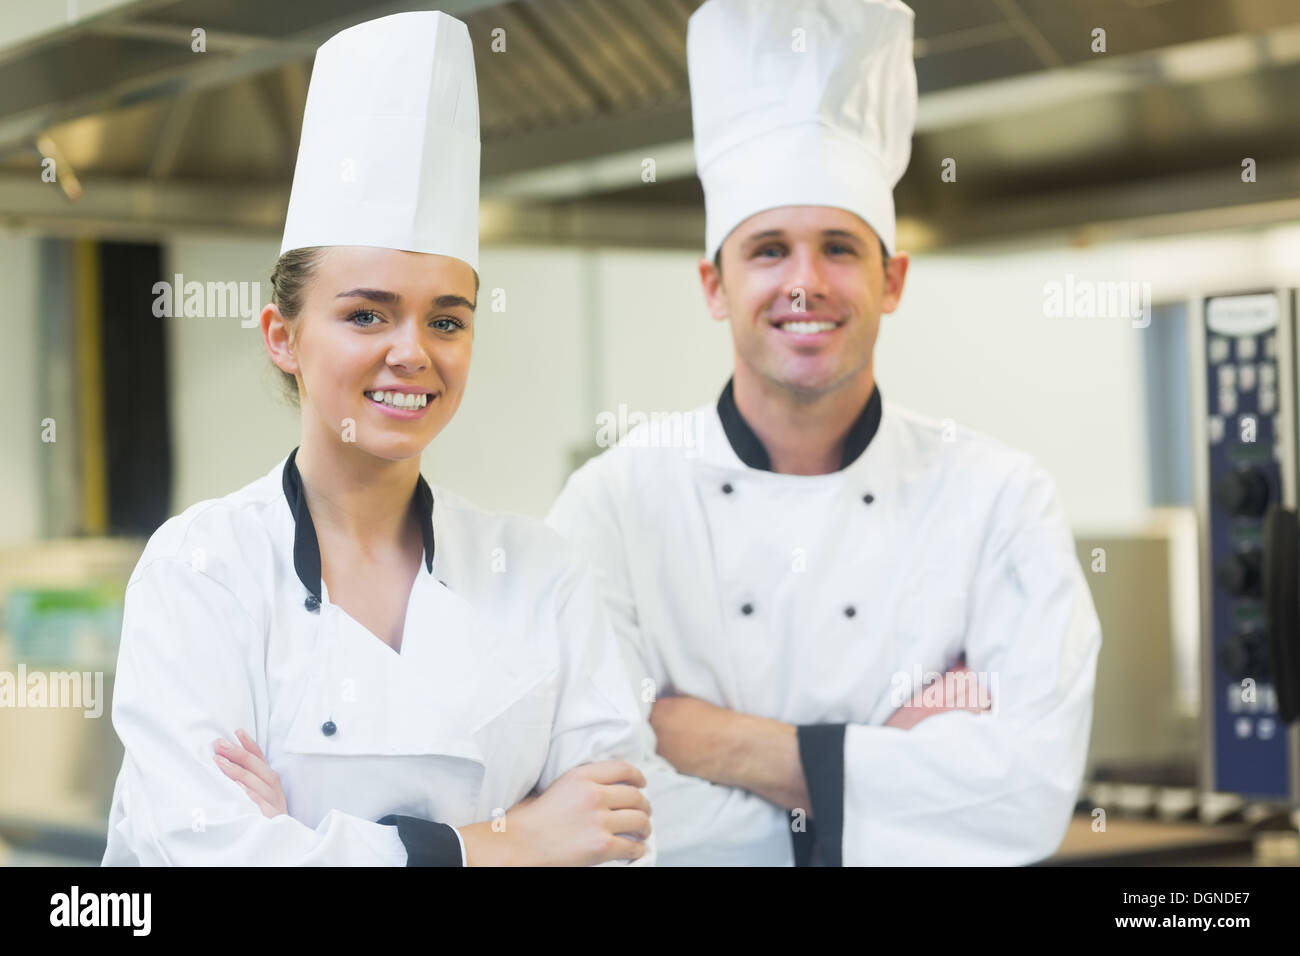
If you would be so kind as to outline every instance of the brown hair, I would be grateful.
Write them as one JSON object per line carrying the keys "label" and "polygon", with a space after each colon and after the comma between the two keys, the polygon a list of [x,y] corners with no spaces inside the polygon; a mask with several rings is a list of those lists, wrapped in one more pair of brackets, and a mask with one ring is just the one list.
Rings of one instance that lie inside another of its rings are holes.
{"label": "brown hair", "polygon": [[[271,274],[272,302],[286,319],[295,320],[302,310],[306,287],[318,270],[323,247],[306,247],[285,252],[279,258]],[[279,373],[286,398],[295,406],[298,402],[298,392],[295,375],[277,368]]]}

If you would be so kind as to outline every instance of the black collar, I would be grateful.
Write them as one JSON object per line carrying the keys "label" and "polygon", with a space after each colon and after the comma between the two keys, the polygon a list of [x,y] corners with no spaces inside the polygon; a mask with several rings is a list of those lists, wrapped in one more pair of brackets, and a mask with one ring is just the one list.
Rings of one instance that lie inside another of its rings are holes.
{"label": "black collar", "polygon": [[[740,414],[734,398],[733,379],[729,379],[717,402],[717,411],[728,441],[741,461],[750,468],[767,471],[772,471],[769,455],[756,434]],[[878,430],[882,413],[882,401],[878,386],[873,386],[873,391],[864,408],[846,434],[840,471],[848,467],[863,453]]]}
{"label": "black collar", "polygon": [[[318,540],[303,490],[301,477],[295,461],[297,448],[288,457],[282,473],[282,487],[295,523],[295,531],[293,553],[295,570],[301,582],[317,600],[321,600],[321,559]],[[420,520],[426,567],[432,574],[434,553],[434,539],[432,521],[433,495],[430,487],[420,474],[412,504]]]}

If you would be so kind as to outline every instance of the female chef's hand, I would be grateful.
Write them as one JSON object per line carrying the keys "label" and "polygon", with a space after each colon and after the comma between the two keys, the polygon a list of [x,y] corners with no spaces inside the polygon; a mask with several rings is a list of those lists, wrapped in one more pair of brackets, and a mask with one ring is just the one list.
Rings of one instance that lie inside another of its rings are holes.
{"label": "female chef's hand", "polygon": [[650,803],[638,788],[646,787],[646,779],[636,767],[623,761],[610,760],[578,766],[561,775],[542,795],[523,799],[506,813],[503,828],[500,823],[480,823],[458,829],[465,843],[468,865],[587,866],[614,860],[636,860],[647,853],[644,843],[618,834],[634,834],[644,840],[650,836]]}
{"label": "female chef's hand", "polygon": [[[965,706],[951,706],[928,704],[924,702],[925,690],[917,692],[909,703],[894,712],[884,726],[908,730],[928,717],[947,712],[962,710],[977,713],[987,710],[991,703],[991,696],[987,702],[988,706],[982,706],[977,702],[970,702]],[[960,679],[964,679],[963,675],[970,673],[970,668],[963,662],[949,669],[940,680],[945,682],[949,675],[956,675]]]}
{"label": "female chef's hand", "polygon": [[213,742],[217,753],[214,758],[219,768],[246,791],[266,817],[271,818],[287,813],[286,803],[278,775],[270,767],[264,755],[253,738],[242,730],[237,730],[236,734],[243,747],[237,747],[220,738]]}

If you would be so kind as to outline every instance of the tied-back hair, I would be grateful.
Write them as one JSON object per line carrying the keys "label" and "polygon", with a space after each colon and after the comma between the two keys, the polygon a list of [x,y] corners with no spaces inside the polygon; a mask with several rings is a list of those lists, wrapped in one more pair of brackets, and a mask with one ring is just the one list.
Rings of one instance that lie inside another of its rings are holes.
{"label": "tied-back hair", "polygon": [[[286,319],[295,320],[302,310],[306,287],[315,275],[320,263],[323,247],[306,247],[285,252],[279,258],[271,274],[272,302]],[[298,392],[295,375],[278,368],[285,396],[295,406],[298,402]]]}

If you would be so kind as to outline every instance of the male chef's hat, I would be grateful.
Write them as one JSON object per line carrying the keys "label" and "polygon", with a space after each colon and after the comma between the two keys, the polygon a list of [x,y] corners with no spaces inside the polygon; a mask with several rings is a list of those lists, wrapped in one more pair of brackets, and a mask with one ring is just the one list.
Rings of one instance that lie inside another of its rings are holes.
{"label": "male chef's hat", "polygon": [[396,14],[356,25],[335,35],[318,49],[311,78],[281,251],[314,246],[370,246],[453,256],[478,269],[479,118],[472,44],[465,24],[443,13],[430,11]]}
{"label": "male chef's hat", "polygon": [[705,194],[707,257],[713,258],[729,233],[746,218],[765,210],[786,205],[817,205],[843,208],[860,216],[878,235],[891,255],[895,250],[895,216],[892,191],[908,165],[917,104],[916,76],[912,57],[913,11],[899,0],[709,0],[690,17],[687,44],[696,159]]}

